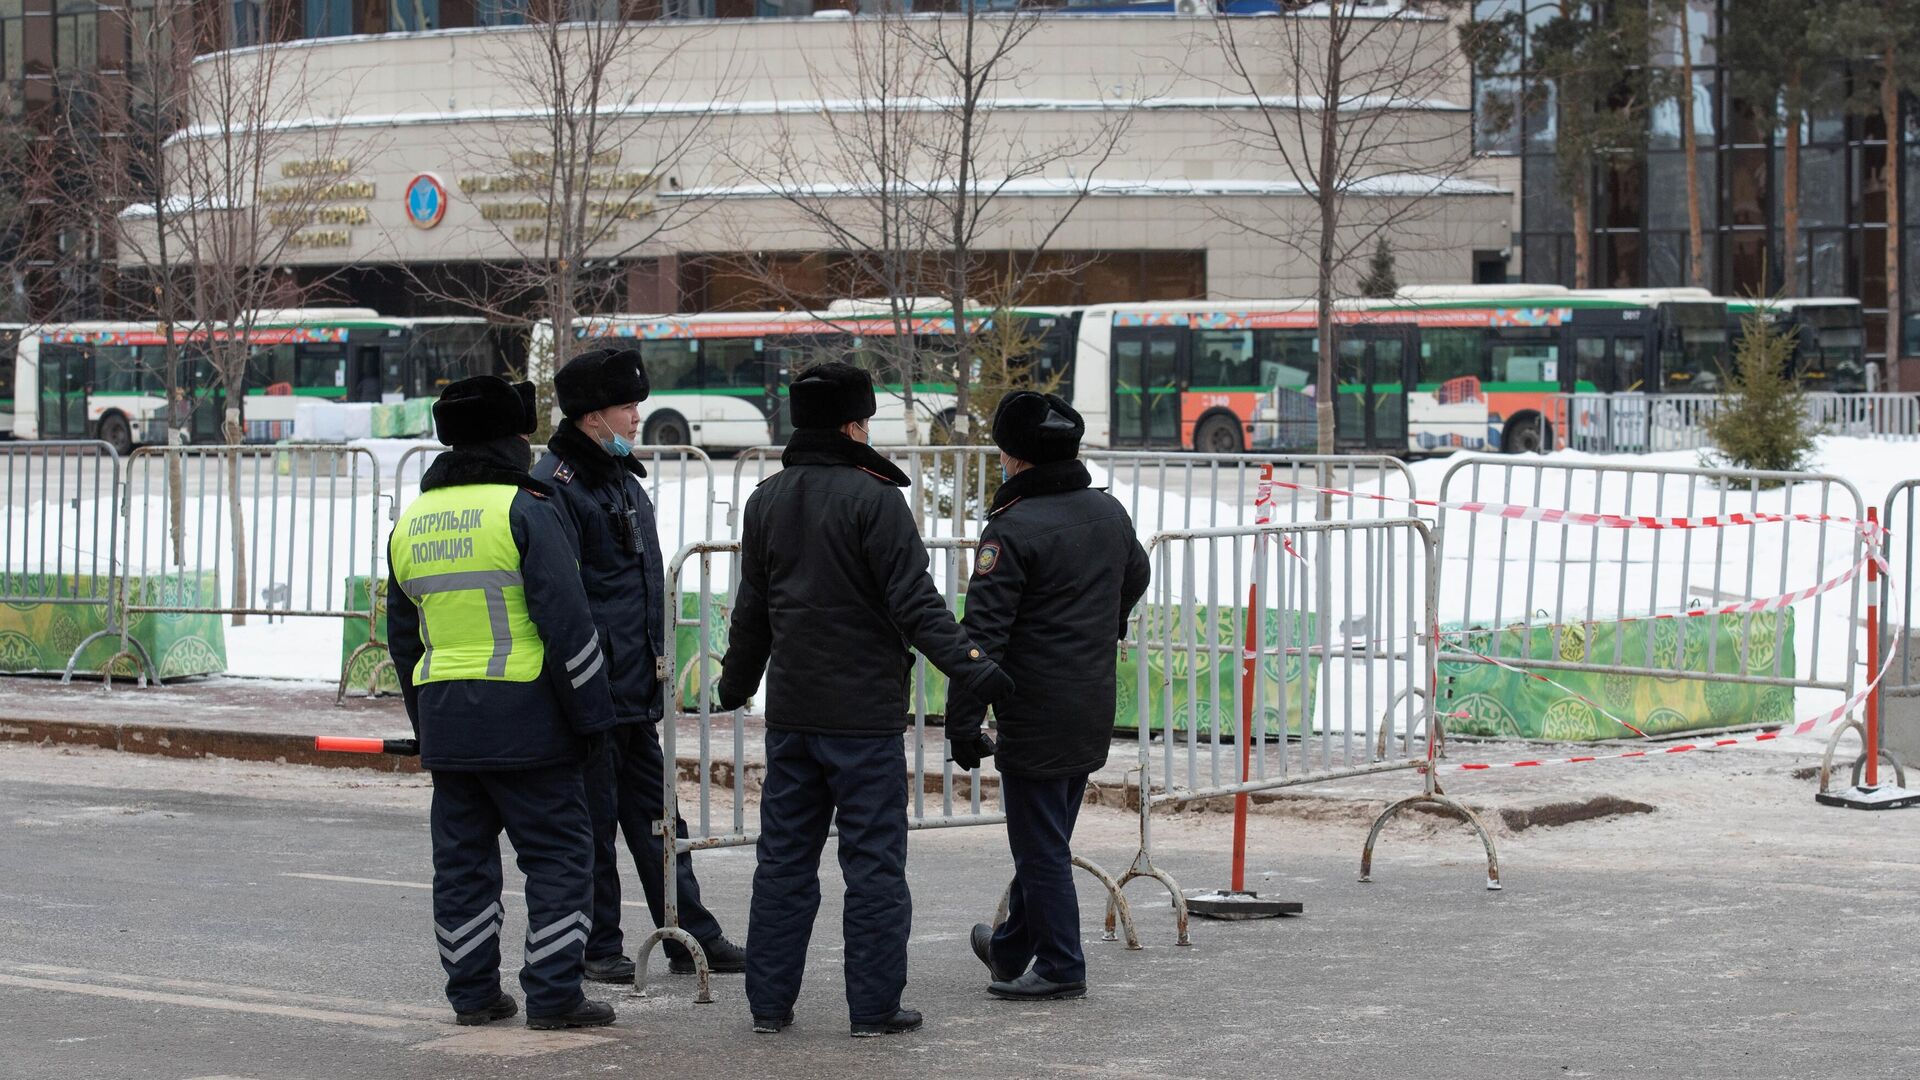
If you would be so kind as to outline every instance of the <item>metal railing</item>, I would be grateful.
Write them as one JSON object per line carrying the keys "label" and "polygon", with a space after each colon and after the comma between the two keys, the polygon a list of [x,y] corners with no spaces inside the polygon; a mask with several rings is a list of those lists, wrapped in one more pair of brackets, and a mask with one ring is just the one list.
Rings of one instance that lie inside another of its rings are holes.
{"label": "metal railing", "polygon": [[[158,670],[142,645],[128,636],[121,602],[127,584],[120,552],[122,520],[119,512],[124,463],[107,442],[25,441],[0,444],[0,458],[6,464],[3,553],[0,557],[0,602],[18,607],[34,605],[97,610],[100,626],[82,635],[82,625],[66,614],[56,617],[45,643],[20,634],[4,660],[9,670],[63,670],[63,681],[70,681],[82,657],[96,642],[117,638],[118,650],[97,668],[106,679],[128,662],[143,686]],[[63,654],[54,665],[43,645]]]}
{"label": "metal railing", "polygon": [[[1151,877],[1167,888],[1176,913],[1179,943],[1187,942],[1186,904],[1177,882],[1153,861],[1151,811],[1157,807],[1244,796],[1273,789],[1423,767],[1442,732],[1435,713],[1437,585],[1434,541],[1425,521],[1399,517],[1364,521],[1308,522],[1163,533],[1152,539],[1153,586],[1135,613],[1126,647],[1137,657],[1130,694],[1122,696],[1122,720],[1131,708],[1137,731],[1140,845],[1120,884]],[[1439,806],[1472,824],[1486,847],[1491,887],[1498,887],[1497,861],[1490,836],[1469,811],[1445,798],[1428,770],[1425,791],[1390,808],[1381,821],[1416,801]]]}
{"label": "metal railing", "polygon": [[[1703,449],[1711,446],[1705,423],[1720,409],[1721,397],[1712,394],[1576,393],[1552,395],[1548,412],[1558,446],[1593,453],[1640,453]],[[1920,393],[1844,393],[1810,392],[1803,395],[1809,420],[1824,433],[1890,441],[1920,441]]]}
{"label": "metal railing", "polygon": [[[1851,631],[1833,635],[1829,620],[1853,626],[1860,610],[1866,554],[1862,499],[1854,486],[1834,476],[1469,457],[1448,469],[1439,492],[1439,558],[1447,588],[1441,613],[1443,672],[1497,667],[1587,681],[1546,713],[1541,731],[1521,730],[1498,693],[1474,693],[1453,705],[1471,714],[1465,728],[1476,733],[1555,738],[1623,737],[1637,733],[1790,721],[1797,689],[1852,695],[1860,649]],[[1639,680],[1699,686],[1700,701],[1638,702]],[[1621,723],[1628,710],[1643,714],[1633,729]]]}

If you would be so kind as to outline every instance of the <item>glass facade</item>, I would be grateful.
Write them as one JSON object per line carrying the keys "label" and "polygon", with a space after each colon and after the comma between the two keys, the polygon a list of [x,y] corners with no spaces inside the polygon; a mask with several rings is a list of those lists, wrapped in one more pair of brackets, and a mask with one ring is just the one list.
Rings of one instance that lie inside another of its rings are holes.
{"label": "glass facade", "polygon": [[[1832,109],[1807,118],[1800,133],[1799,178],[1800,237],[1795,251],[1785,251],[1786,126],[1773,103],[1740,99],[1723,58],[1714,50],[1723,19],[1739,9],[1725,0],[1689,0],[1687,18],[1693,61],[1693,105],[1706,286],[1721,295],[1780,291],[1791,259],[1800,295],[1858,297],[1864,303],[1869,355],[1885,354],[1887,180],[1889,167],[1899,169],[1906,229],[1901,251],[1903,308],[1910,354],[1920,344],[1920,120],[1920,110],[1904,100],[1898,152],[1890,156],[1881,118]],[[1687,173],[1680,102],[1676,93],[1648,110],[1643,144],[1587,179],[1593,207],[1589,283],[1596,287],[1664,287],[1690,284]],[[1575,284],[1572,214],[1557,177],[1555,111],[1549,87],[1524,96],[1530,33],[1475,78],[1475,147],[1482,154],[1520,157],[1521,211],[1516,243],[1522,281]],[[1523,0],[1478,0],[1475,17],[1487,21],[1525,10],[1530,31],[1558,13],[1555,4],[1523,5]],[[1682,69],[1677,24],[1668,24],[1653,40],[1653,60],[1676,81]],[[1853,73],[1836,69],[1831,78],[1846,79]]]}

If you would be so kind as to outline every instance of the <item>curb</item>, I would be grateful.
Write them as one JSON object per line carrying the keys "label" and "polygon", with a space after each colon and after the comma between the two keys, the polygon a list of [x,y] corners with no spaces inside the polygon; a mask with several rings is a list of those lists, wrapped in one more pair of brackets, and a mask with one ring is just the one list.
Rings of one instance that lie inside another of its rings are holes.
{"label": "curb", "polygon": [[[143,724],[79,723],[68,721],[0,719],[0,742],[23,742],[46,746],[75,746],[186,759],[217,758],[399,773],[420,773],[417,757],[316,751],[313,736]],[[1657,811],[1652,805],[1599,794],[1588,799],[1501,806],[1474,805],[1475,812],[1500,824],[1507,833]],[[1255,813],[1292,814],[1325,819],[1330,813],[1368,821],[1387,804],[1376,798],[1354,798],[1313,793],[1255,793],[1248,799]],[[1138,793],[1132,787],[1103,785],[1089,782],[1086,804],[1138,812]],[[723,790],[731,790],[734,780],[733,762],[713,761],[708,767],[709,783]],[[1188,805],[1180,813],[1231,812],[1232,799],[1222,798]],[[680,781],[692,783],[700,779],[699,759],[683,757],[677,763]],[[748,764],[744,781],[745,791],[757,795],[764,777],[764,765]],[[932,772],[923,779],[924,795],[945,795],[944,775]],[[980,783],[982,802],[997,797],[998,778],[985,776]],[[964,777],[955,777],[955,801],[971,799],[971,786]]]}

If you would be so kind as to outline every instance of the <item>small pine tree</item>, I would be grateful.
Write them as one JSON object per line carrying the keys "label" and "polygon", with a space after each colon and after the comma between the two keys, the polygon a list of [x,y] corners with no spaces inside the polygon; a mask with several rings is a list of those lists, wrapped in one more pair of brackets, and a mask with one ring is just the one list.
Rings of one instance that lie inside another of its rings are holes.
{"label": "small pine tree", "polygon": [[1388,240],[1383,236],[1378,239],[1370,260],[1367,272],[1358,285],[1360,293],[1363,297],[1375,299],[1388,299],[1393,297],[1398,289],[1394,253]]}
{"label": "small pine tree", "polygon": [[1725,372],[1717,408],[1705,421],[1706,434],[1725,464],[1740,468],[1777,471],[1799,471],[1808,464],[1817,434],[1792,370],[1795,331],[1781,331],[1766,308],[1758,307],[1742,317],[1742,335],[1731,372]]}

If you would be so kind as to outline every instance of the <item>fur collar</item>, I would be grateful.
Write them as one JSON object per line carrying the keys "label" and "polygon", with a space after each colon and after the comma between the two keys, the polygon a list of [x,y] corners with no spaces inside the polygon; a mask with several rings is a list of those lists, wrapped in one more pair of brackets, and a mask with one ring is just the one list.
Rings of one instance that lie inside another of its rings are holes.
{"label": "fur collar", "polygon": [[799,429],[793,433],[782,453],[782,464],[786,466],[809,465],[849,466],[860,468],[897,487],[908,487],[911,481],[900,468],[865,444],[856,441],[838,430],[816,429]]}
{"label": "fur collar", "polygon": [[997,490],[989,514],[997,514],[1023,497],[1041,496],[1065,493],[1085,489],[1091,486],[1092,478],[1084,463],[1076,459],[1036,465],[1004,481]]}
{"label": "fur collar", "polygon": [[609,453],[576,425],[572,419],[564,419],[555,430],[547,445],[549,450],[568,464],[587,481],[596,486],[606,486],[614,484],[621,468],[641,478],[648,476],[644,466],[635,456],[617,458]]}
{"label": "fur collar", "polygon": [[480,484],[501,484],[525,489],[545,496],[551,494],[551,488],[528,474],[529,451],[527,441],[518,435],[445,451],[434,460],[421,479],[420,488],[423,493],[440,488]]}

